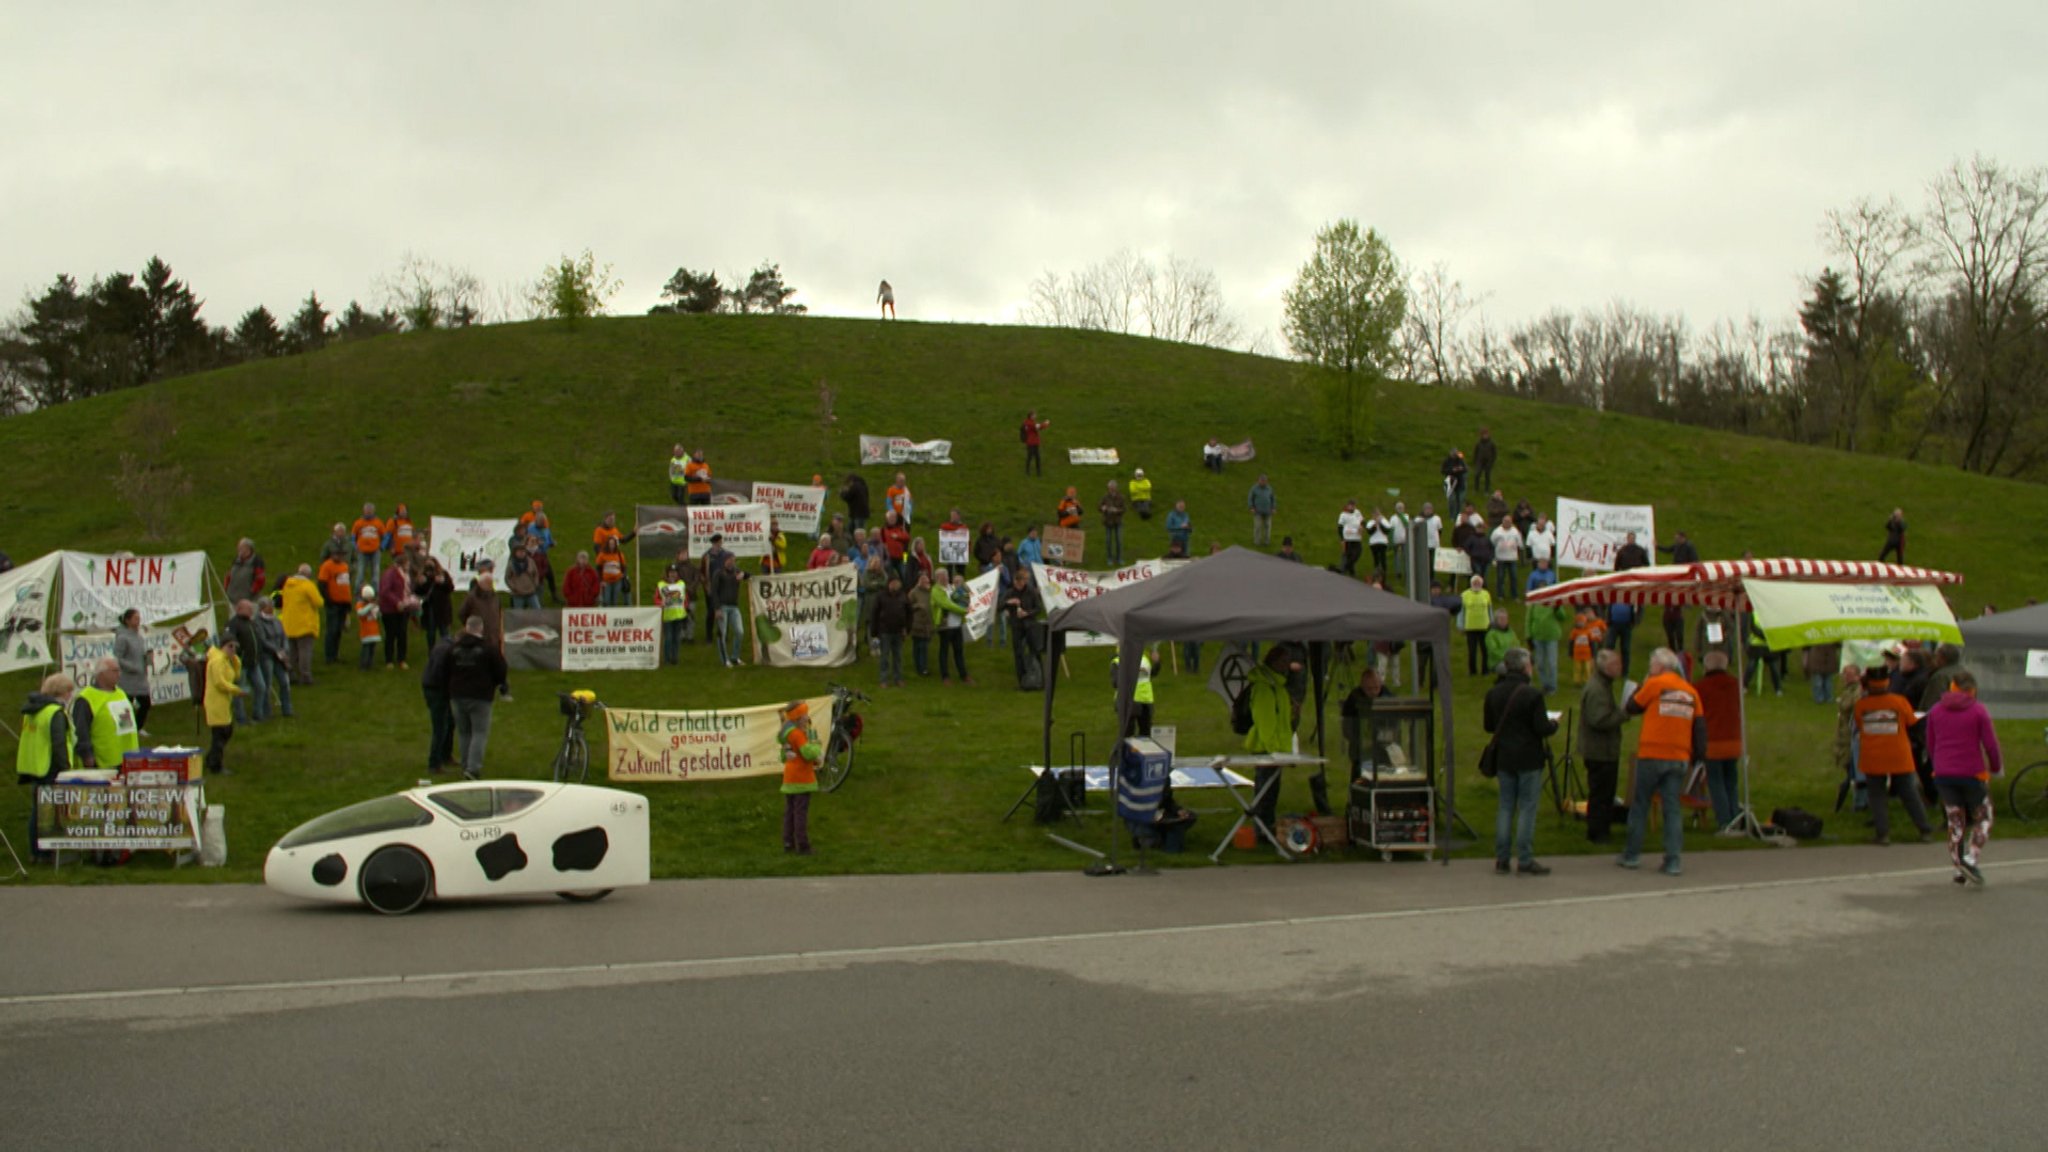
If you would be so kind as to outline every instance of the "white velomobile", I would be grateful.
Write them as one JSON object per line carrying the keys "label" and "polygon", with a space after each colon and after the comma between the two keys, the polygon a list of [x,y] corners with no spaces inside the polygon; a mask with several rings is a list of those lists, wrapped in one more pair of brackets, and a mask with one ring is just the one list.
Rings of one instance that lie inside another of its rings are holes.
{"label": "white velomobile", "polygon": [[365,904],[388,915],[411,912],[427,899],[553,893],[570,900],[597,900],[617,887],[648,884],[650,872],[649,814],[644,796],[604,787],[506,779],[427,785],[344,808],[315,819],[290,832],[268,853],[265,882],[280,893],[317,900]]}

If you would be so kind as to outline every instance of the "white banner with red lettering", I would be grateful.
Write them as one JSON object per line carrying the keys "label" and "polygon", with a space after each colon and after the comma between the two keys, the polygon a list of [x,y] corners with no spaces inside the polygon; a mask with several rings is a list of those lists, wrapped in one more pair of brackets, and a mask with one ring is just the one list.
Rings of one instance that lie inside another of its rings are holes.
{"label": "white banner with red lettering", "polygon": [[[1164,573],[1174,566],[1163,560],[1147,560],[1110,572],[1090,572],[1033,564],[1033,573],[1048,615],[1059,609],[1105,593],[1146,581]],[[1115,638],[1087,632],[1070,632],[1065,635],[1067,646],[1114,646]]]}
{"label": "white banner with red lettering", "polygon": [[1604,571],[1613,571],[1616,553],[1624,544],[1627,534],[1635,533],[1638,544],[1648,552],[1655,547],[1654,512],[1651,505],[1611,505],[1559,497],[1556,521],[1559,533],[1554,567]]}
{"label": "white banner with red lettering", "polygon": [[722,536],[721,547],[738,557],[757,557],[769,554],[771,546],[768,522],[769,508],[765,504],[750,503],[731,505],[689,506],[688,557],[700,560],[712,547],[712,536]]}
{"label": "white banner with red lettering", "polygon": [[560,668],[566,672],[606,670],[653,670],[658,668],[660,609],[656,607],[635,608],[579,608],[562,610],[560,640]]}
{"label": "white banner with red lettering", "polygon": [[966,582],[969,597],[968,610],[963,621],[965,639],[978,642],[985,637],[994,621],[998,595],[1004,580],[1004,570],[999,566]]}
{"label": "white banner with red lettering", "polygon": [[752,502],[767,506],[782,531],[813,536],[818,535],[828,491],[825,487],[817,487],[756,482],[751,485]]}
{"label": "white banner with red lettering", "polygon": [[207,564],[205,553],[196,551],[158,556],[113,556],[72,552],[62,553],[63,600],[57,624],[62,631],[97,631],[114,629],[126,609],[138,608],[145,624],[154,624],[191,615],[208,605],[205,575]]}

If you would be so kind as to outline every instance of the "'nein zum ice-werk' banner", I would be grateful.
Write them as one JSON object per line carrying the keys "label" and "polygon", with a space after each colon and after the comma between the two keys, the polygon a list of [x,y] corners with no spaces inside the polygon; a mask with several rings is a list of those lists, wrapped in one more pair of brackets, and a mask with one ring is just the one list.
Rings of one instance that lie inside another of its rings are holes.
{"label": "'nein zum ice-werk' banner", "polygon": [[855,636],[858,612],[858,579],[851,563],[821,569],[752,578],[747,581],[751,603],[756,662],[772,666],[834,667],[853,663],[856,657]]}
{"label": "'nein zum ice-werk' banner", "polygon": [[[787,702],[733,710],[667,711],[607,709],[604,713],[608,734],[608,779],[615,781],[710,781],[780,774],[782,767],[778,739],[781,709]],[[825,696],[807,700],[814,730],[821,742],[827,737],[833,698]]]}

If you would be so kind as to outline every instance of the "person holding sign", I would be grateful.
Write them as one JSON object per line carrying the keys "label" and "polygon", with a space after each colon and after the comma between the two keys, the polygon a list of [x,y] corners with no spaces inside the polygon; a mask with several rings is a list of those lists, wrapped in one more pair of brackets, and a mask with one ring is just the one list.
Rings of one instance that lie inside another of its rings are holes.
{"label": "person holding sign", "polygon": [[966,582],[941,569],[936,573],[930,595],[930,603],[939,641],[939,672],[942,685],[950,683],[948,675],[949,655],[963,685],[973,684],[964,663],[964,623],[969,608]]}

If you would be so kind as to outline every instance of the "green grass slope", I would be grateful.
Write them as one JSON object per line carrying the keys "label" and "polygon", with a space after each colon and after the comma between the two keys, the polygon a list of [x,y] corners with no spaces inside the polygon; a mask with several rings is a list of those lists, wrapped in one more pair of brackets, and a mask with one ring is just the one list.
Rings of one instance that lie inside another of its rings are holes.
{"label": "green grass slope", "polygon": [[[907,467],[926,534],[951,505],[1010,534],[1046,520],[1068,484],[1091,506],[1105,480],[1144,466],[1163,505],[1188,500],[1198,546],[1250,542],[1244,491],[1262,470],[1279,490],[1278,524],[1315,563],[1337,558],[1334,517],[1346,497],[1389,506],[1396,487],[1413,510],[1437,492],[1437,461],[1489,424],[1503,447],[1495,483],[1548,509],[1557,495],[1656,505],[1662,530],[1687,529],[1707,556],[1874,557],[1890,507],[1907,509],[1912,561],[1966,572],[1958,614],[2037,595],[2041,569],[2020,529],[2048,515],[2048,488],[1573,409],[1389,383],[1379,391],[1373,451],[1342,463],[1318,446],[1310,402],[1285,362],[1135,338],[1059,330],[759,317],[648,317],[412,334],[226,370],[0,422],[0,546],[22,561],[54,548],[151,551],[203,548],[223,564],[238,536],[253,536],[276,574],[314,556],[328,525],[372,499],[383,511],[404,500],[416,517],[513,515],[535,496],[548,500],[563,566],[603,511],[666,500],[665,461],[674,441],[705,449],[719,476],[800,482],[817,472],[834,482],[854,465],[859,433],[952,439],[954,467]],[[819,857],[789,861],[776,843],[780,801],[772,780],[653,787],[660,875],[1050,868],[1078,862],[1023,821],[999,822],[1040,742],[1034,700],[1011,689],[1007,651],[971,646],[972,688],[918,682],[877,702],[853,781],[813,810]],[[302,693],[299,720],[240,732],[230,754],[239,774],[209,791],[230,809],[231,867],[203,878],[254,879],[265,847],[290,826],[331,807],[410,784],[422,765],[426,726],[414,674],[354,671],[352,637],[339,665]],[[626,706],[740,706],[791,697],[833,677],[825,673],[721,668],[702,644],[675,670],[583,676],[606,700]],[[1759,805],[1830,803],[1832,709],[1811,705],[1800,682],[1755,715]],[[498,708],[489,756],[494,776],[542,776],[560,732],[552,694],[573,678],[515,673],[516,701]],[[153,447],[192,479],[165,540],[146,543],[112,483],[119,453]],[[1184,750],[1205,751],[1231,743],[1223,707],[1193,676],[1161,676],[1159,722],[1180,725]],[[1056,730],[1086,729],[1099,755],[1107,722],[1103,652],[1075,654]],[[1024,478],[1015,428],[1028,407],[1048,418],[1045,478]],[[1216,477],[1200,469],[1199,447],[1208,436],[1257,442],[1258,460]],[[1460,746],[1477,752],[1479,683],[1459,680]],[[1126,527],[1126,559],[1164,551],[1158,519]],[[1117,447],[1123,468],[1068,467],[1066,447]],[[1492,787],[1469,781],[1459,801],[1483,829],[1492,813]],[[192,709],[179,704],[151,721],[158,737],[192,732]],[[1575,851],[1583,842],[1546,814],[1543,851]],[[80,870],[76,879],[169,877],[169,869],[147,862],[117,874]],[[0,821],[22,828],[26,791],[0,796]],[[0,690],[19,700],[36,677],[0,676]],[[1305,808],[1306,788],[1291,780],[1283,808]],[[830,387],[836,423],[820,421],[820,389]],[[877,497],[894,469],[866,470]],[[836,675],[871,685],[867,662]],[[1222,830],[1211,817],[1194,837],[1209,844]]]}

